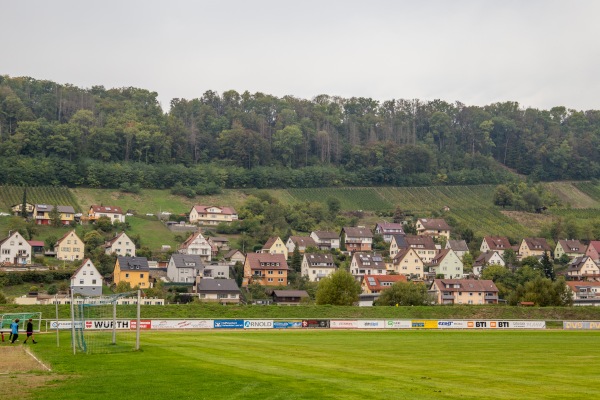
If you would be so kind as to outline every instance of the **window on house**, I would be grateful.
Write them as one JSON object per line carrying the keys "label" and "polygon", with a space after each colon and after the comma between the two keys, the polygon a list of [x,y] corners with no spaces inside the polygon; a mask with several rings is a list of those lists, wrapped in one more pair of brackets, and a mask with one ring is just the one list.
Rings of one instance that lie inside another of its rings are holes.
{"label": "window on house", "polygon": [[268,278],[268,282],[273,282],[273,278]]}
{"label": "window on house", "polygon": [[92,284],[96,284],[97,283],[96,279],[93,279],[92,282]]}
{"label": "window on house", "polygon": [[82,279],[80,279],[80,284],[84,284],[84,280]]}
{"label": "window on house", "polygon": [[144,274],[142,274],[144,273],[140,274],[140,278],[144,278]]}
{"label": "window on house", "polygon": [[282,282],[285,280],[283,278],[279,278],[278,281],[278,282]]}
{"label": "window on house", "polygon": [[129,278],[129,273],[126,273],[125,276],[127,278]]}

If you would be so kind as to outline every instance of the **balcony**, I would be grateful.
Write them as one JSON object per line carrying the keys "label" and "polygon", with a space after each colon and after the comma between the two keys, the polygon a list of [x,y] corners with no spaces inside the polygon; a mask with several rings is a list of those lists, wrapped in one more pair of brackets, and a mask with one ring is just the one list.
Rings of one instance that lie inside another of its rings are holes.
{"label": "balcony", "polygon": [[454,300],[454,295],[452,294],[442,294],[441,298],[443,299],[441,300]]}

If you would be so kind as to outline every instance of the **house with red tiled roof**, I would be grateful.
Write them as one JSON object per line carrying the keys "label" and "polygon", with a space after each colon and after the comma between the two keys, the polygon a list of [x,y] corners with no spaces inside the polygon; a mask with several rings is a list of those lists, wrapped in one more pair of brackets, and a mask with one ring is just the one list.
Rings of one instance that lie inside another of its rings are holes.
{"label": "house with red tiled roof", "polygon": [[498,289],[492,280],[453,279],[435,279],[429,291],[434,294],[435,300],[437,304],[471,304],[475,305],[482,304],[498,304]]}
{"label": "house with red tiled roof", "polygon": [[417,220],[416,225],[417,235],[425,235],[435,237],[445,237],[448,241],[450,238],[451,227],[448,224],[444,219],[435,219],[421,218]]}
{"label": "house with red tiled roof", "polygon": [[403,224],[399,223],[380,222],[376,224],[374,232],[377,234],[382,235],[384,241],[390,244],[394,235],[401,235],[405,234]]}
{"label": "house with red tiled roof", "polygon": [[238,215],[234,208],[230,207],[209,206],[201,205],[194,205],[189,214],[189,219],[190,223],[202,225],[217,225],[220,223],[230,223],[233,221],[238,220]]}
{"label": "house with red tiled roof", "polygon": [[443,249],[427,264],[430,272],[434,272],[436,276],[441,275],[448,279],[456,278],[454,279],[462,278],[463,274],[463,266],[462,262],[456,253],[450,249]]}
{"label": "house with red tiled roof", "polygon": [[496,251],[501,256],[503,256],[505,251],[512,248],[512,247],[507,237],[501,237],[485,236],[482,241],[480,248],[480,252],[484,253],[488,251]]}
{"label": "house with red tiled roof", "polygon": [[208,263],[212,258],[213,248],[207,240],[201,233],[199,230],[190,236],[185,242],[181,244],[178,250],[178,253],[183,254],[195,255],[199,255],[203,262]]}
{"label": "house with red tiled roof", "polygon": [[282,254],[287,261],[288,255],[289,257],[288,249],[285,245],[281,238],[277,237],[270,237],[264,245],[260,251],[260,253],[277,254]]}
{"label": "house with red tiled roof", "polygon": [[287,241],[286,245],[287,251],[288,249],[288,254],[294,252],[296,245],[300,253],[304,253],[307,248],[311,247],[316,249],[317,245],[313,238],[306,236],[290,236]]}
{"label": "house with red tiled roof", "polygon": [[88,217],[91,222],[97,221],[101,217],[105,217],[109,218],[112,223],[117,222],[125,223],[125,215],[121,207],[115,206],[91,205],[88,213]]}
{"label": "house with red tiled roof", "polygon": [[402,275],[365,275],[362,282],[361,286],[363,294],[377,294],[386,289],[390,287],[397,282],[407,282],[406,276]]}
{"label": "house with red tiled roof", "polygon": [[573,299],[575,304],[589,304],[593,302],[596,304],[600,303],[600,282],[594,281],[567,281],[566,284],[570,289],[573,294]]}
{"label": "house with red tiled roof", "polygon": [[518,255],[520,259],[532,256],[538,257],[543,256],[546,252],[550,258],[552,250],[550,246],[547,242],[545,238],[524,238],[519,246]]}
{"label": "house with red tiled roof", "polygon": [[559,240],[555,248],[554,256],[555,260],[561,258],[564,253],[570,258],[580,257],[584,255],[586,251],[586,246],[578,240]]}
{"label": "house with red tiled roof", "polygon": [[340,233],[340,247],[350,252],[367,252],[372,250],[373,234],[370,229],[363,227],[343,227]]}
{"label": "house with red tiled roof", "polygon": [[408,235],[403,238],[406,246],[415,249],[420,259],[426,264],[431,262],[437,255],[440,249],[436,245],[431,236],[420,236]]}
{"label": "house with red tiled roof", "polygon": [[286,260],[283,254],[255,253],[248,253],[244,265],[244,274],[242,286],[246,287],[250,284],[256,283],[265,286],[287,286],[287,279],[289,268]]}
{"label": "house with red tiled roof", "polygon": [[590,257],[594,262],[599,263],[600,263],[600,241],[590,241],[586,249],[586,251],[585,255]]}

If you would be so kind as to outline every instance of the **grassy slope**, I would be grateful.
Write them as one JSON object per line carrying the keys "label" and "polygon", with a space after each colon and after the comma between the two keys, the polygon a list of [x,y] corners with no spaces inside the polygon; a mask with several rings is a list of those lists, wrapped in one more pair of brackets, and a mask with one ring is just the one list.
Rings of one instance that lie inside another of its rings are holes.
{"label": "grassy slope", "polygon": [[[32,399],[59,400],[80,399],[83,393],[86,399],[290,399],[455,399],[463,398],[492,399],[581,399],[593,397],[597,391],[597,366],[600,361],[600,353],[592,351],[600,337],[600,332],[519,332],[359,331],[334,331],[222,332],[147,332],[142,337],[142,351],[115,355],[72,356],[68,344],[68,335],[62,334],[60,348],[56,348],[53,335],[44,335],[33,349],[38,357],[51,366],[53,379],[44,388],[19,388],[19,394],[30,394]],[[573,371],[577,371],[577,379],[573,379]]]}

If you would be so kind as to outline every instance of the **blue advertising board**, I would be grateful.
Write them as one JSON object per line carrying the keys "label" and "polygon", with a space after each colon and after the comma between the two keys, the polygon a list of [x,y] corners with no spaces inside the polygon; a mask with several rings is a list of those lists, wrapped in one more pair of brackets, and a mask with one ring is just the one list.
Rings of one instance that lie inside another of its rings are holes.
{"label": "blue advertising board", "polygon": [[302,321],[274,321],[273,324],[273,328],[276,329],[300,328],[302,328]]}
{"label": "blue advertising board", "polygon": [[244,320],[214,320],[214,328],[219,329],[219,328],[224,329],[243,329],[244,327]]}

